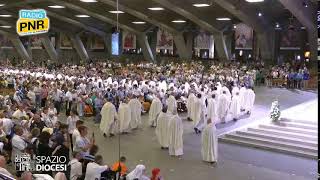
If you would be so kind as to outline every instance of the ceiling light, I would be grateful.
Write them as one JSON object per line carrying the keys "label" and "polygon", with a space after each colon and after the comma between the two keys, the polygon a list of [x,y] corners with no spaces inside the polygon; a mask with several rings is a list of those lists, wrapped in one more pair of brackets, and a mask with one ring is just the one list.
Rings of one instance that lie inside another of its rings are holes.
{"label": "ceiling light", "polygon": [[0,4],[0,7],[5,6],[5,4]]}
{"label": "ceiling light", "polygon": [[265,0],[245,0],[250,3],[263,2]]}
{"label": "ceiling light", "polygon": [[185,23],[187,21],[183,20],[174,20],[171,22],[176,23]]}
{"label": "ceiling light", "polygon": [[122,11],[109,11],[109,13],[116,14],[125,13]]}
{"label": "ceiling light", "polygon": [[160,7],[153,7],[151,8],[147,8],[150,10],[157,11],[164,10],[164,8]]}
{"label": "ceiling light", "polygon": [[261,11],[260,13],[259,11],[258,16],[261,17],[262,15]]}
{"label": "ceiling light", "polygon": [[77,17],[82,18],[87,18],[91,16],[87,15],[74,15]]}
{"label": "ceiling light", "polygon": [[79,0],[82,2],[90,3],[95,2],[97,2],[97,0]]}
{"label": "ceiling light", "polygon": [[211,5],[207,4],[193,4],[193,6],[198,7],[207,7]]}
{"label": "ceiling light", "polygon": [[306,29],[303,25],[301,28],[302,29]]}
{"label": "ceiling light", "polygon": [[7,28],[5,29],[11,28],[11,26],[7,26],[3,25],[4,26],[0,26],[2,28]]}
{"label": "ceiling light", "polygon": [[277,28],[281,27],[280,26],[277,22],[276,27]]}
{"label": "ceiling light", "polygon": [[47,7],[50,7],[48,8],[61,9],[66,7],[59,5],[51,5]]}
{"label": "ceiling light", "polygon": [[12,15],[4,14],[0,14],[0,17],[12,17]]}
{"label": "ceiling light", "polygon": [[139,21],[136,21],[131,23],[135,24],[145,24],[147,22]]}
{"label": "ceiling light", "polygon": [[238,26],[234,25],[233,28],[236,29],[237,27]]}
{"label": "ceiling light", "polygon": [[216,20],[221,21],[230,21],[232,19],[228,18],[216,18]]}

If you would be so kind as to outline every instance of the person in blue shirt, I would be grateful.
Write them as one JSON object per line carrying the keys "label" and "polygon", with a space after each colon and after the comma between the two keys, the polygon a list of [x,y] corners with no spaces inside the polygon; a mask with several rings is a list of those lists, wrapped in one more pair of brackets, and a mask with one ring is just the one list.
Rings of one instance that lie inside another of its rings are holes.
{"label": "person in blue shirt", "polygon": [[303,73],[301,69],[299,69],[299,71],[296,76],[297,84],[297,88],[299,89],[303,88],[302,87]]}
{"label": "person in blue shirt", "polygon": [[308,88],[308,84],[310,77],[309,70],[308,72],[307,68],[304,68],[303,73],[303,87],[304,89]]}
{"label": "person in blue shirt", "polygon": [[293,81],[293,88],[297,88],[298,81],[297,76],[298,73],[297,72],[293,72],[293,77],[292,75]]}
{"label": "person in blue shirt", "polygon": [[288,88],[292,88],[294,85],[293,78],[294,80],[294,73],[292,69],[291,71],[288,75]]}

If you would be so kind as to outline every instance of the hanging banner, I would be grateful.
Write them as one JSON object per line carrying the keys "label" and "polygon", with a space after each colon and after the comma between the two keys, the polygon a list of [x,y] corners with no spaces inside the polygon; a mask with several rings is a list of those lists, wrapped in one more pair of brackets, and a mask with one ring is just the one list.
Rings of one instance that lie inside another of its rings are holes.
{"label": "hanging banner", "polygon": [[240,23],[236,25],[235,34],[235,49],[252,49],[253,39],[253,29],[245,24],[244,23]]}
{"label": "hanging banner", "polygon": [[104,42],[103,38],[94,34],[93,36],[92,34],[91,43],[91,49],[104,49]]}
{"label": "hanging banner", "polygon": [[206,32],[201,32],[195,37],[194,42],[194,48],[197,49],[211,49],[211,46],[212,48],[214,41],[213,43],[214,39],[213,41],[213,36],[210,35],[205,33]]}
{"label": "hanging banner", "polygon": [[0,47],[4,49],[7,48],[13,48],[11,41],[5,36],[0,34]]}
{"label": "hanging banner", "polygon": [[299,50],[300,48],[300,25],[298,30],[295,25],[290,24],[292,25],[287,25],[287,27],[284,27],[282,30],[281,34],[280,49],[285,50]]}
{"label": "hanging banner", "polygon": [[164,30],[160,29],[159,29],[157,33],[157,49],[166,49],[173,50],[173,36],[168,32]]}
{"label": "hanging banner", "polygon": [[60,33],[60,49],[72,49],[72,44],[70,39],[66,34],[62,33]]}
{"label": "hanging banner", "polygon": [[133,34],[129,32],[125,31],[123,31],[122,40],[123,49],[136,49],[136,36]]}
{"label": "hanging banner", "polygon": [[31,45],[31,49],[42,49],[42,45],[41,38],[37,36],[31,36],[30,39]]}

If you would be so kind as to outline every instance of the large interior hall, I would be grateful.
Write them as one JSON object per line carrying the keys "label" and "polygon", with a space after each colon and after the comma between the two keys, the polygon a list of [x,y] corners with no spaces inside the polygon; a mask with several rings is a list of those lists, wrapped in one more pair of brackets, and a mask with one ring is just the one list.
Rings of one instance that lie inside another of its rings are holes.
{"label": "large interior hall", "polygon": [[316,0],[0,0],[0,180],[236,180],[311,180],[319,178],[318,159],[318,64],[320,47],[319,30],[319,12],[320,2]]}

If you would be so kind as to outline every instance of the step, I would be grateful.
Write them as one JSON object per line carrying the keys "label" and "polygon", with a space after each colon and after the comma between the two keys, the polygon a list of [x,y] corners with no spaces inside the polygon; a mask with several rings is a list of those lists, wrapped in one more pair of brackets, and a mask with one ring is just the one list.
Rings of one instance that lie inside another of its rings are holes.
{"label": "step", "polygon": [[287,136],[300,139],[311,141],[318,141],[318,137],[316,136],[307,135],[299,133],[295,133],[283,131],[274,130],[270,129],[253,128],[249,128],[247,129],[248,131],[264,133],[269,134],[283,136]]}
{"label": "step", "polygon": [[304,123],[291,122],[279,121],[276,123],[275,124],[280,126],[291,127],[305,129],[314,130],[318,130],[318,127],[314,125],[302,124]]}
{"label": "step", "polygon": [[224,136],[236,139],[242,139],[256,142],[260,143],[264,143],[266,145],[273,145],[287,148],[291,148],[295,149],[309,152],[316,153],[318,152],[318,148],[317,147],[313,147],[309,146],[296,144],[292,143],[284,142],[275,140],[271,140],[257,137],[250,137],[245,135],[241,135],[233,133],[225,135]]}
{"label": "step", "polygon": [[307,152],[290,148],[281,147],[273,145],[268,145],[267,147],[264,143],[260,143],[251,141],[235,139],[225,137],[221,137],[220,139],[219,137],[219,141],[223,142],[236,144],[244,146],[246,146],[263,149],[266,150],[271,150],[277,152],[299,156],[308,158],[317,159],[318,159],[318,154],[316,153]]}
{"label": "step", "polygon": [[311,125],[318,126],[318,122],[316,121],[301,120],[297,119],[298,120],[294,119],[282,118],[281,119],[280,121],[289,122],[293,122],[305,124]]}
{"label": "step", "polygon": [[318,145],[317,141],[309,141],[301,139],[293,138],[289,136],[283,136],[275,135],[267,133],[256,132],[248,131],[238,131],[235,133],[242,135],[253,137],[263,138],[264,139],[269,140],[273,140],[282,142],[286,142],[299,145],[302,145],[314,147],[318,147]]}
{"label": "step", "polygon": [[286,127],[270,124],[263,124],[259,125],[259,128],[268,129],[278,130],[280,131],[289,132],[305,134],[315,136],[319,135],[318,134],[318,132],[314,130],[310,130],[298,128],[290,127]]}

